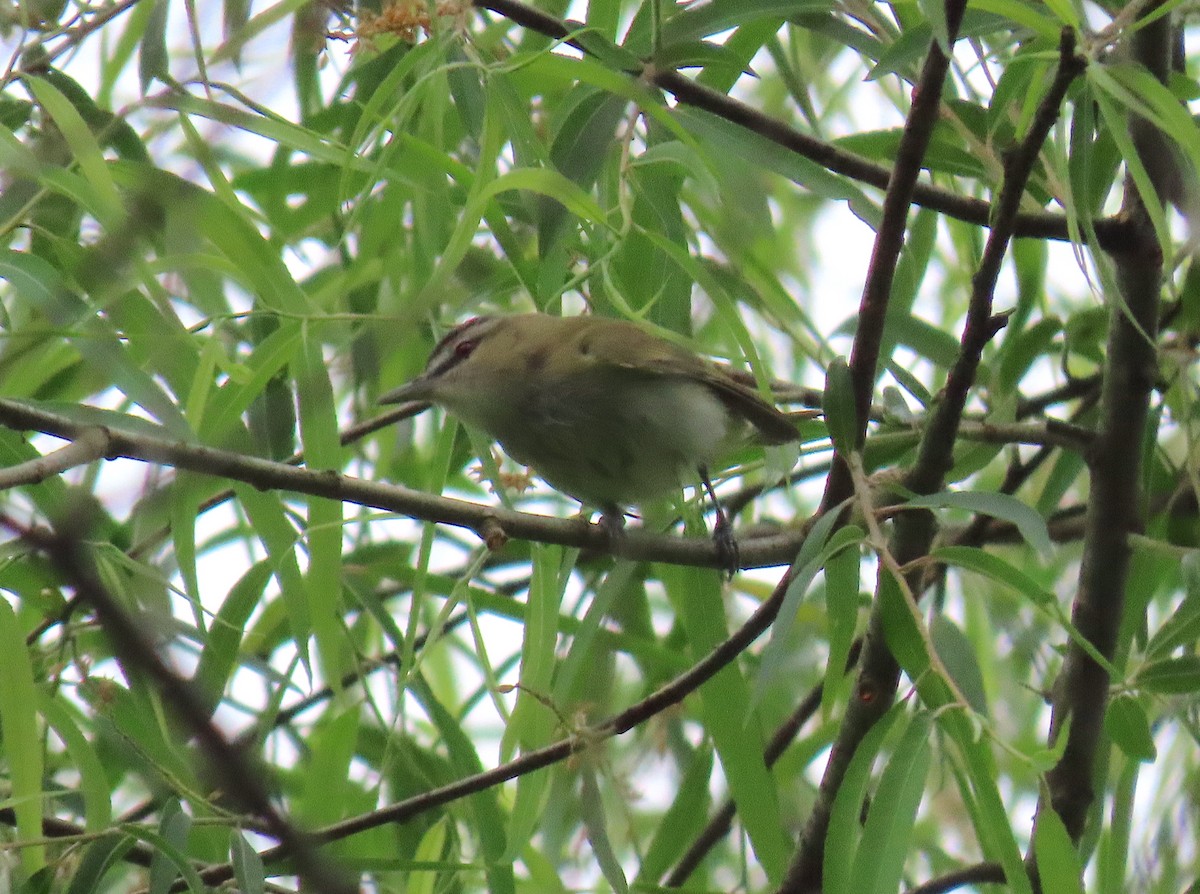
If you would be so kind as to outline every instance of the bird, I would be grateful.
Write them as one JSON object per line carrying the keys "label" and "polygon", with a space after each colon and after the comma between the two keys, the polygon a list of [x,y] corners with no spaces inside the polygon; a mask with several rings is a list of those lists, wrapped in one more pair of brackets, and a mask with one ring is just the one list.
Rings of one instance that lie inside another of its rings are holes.
{"label": "bird", "polygon": [[720,562],[732,574],[738,565],[737,548],[729,522],[716,497],[709,475],[710,465],[749,439],[774,446],[798,439],[794,420],[725,368],[630,321],[593,315],[562,316],[538,313],[474,317],[452,328],[435,346],[422,373],[378,399],[384,404],[418,401],[439,405],[460,421],[491,436],[517,462],[530,467],[553,488],[601,512],[601,521],[613,534],[620,533],[627,507],[647,504],[699,480],[717,509],[714,531]]}

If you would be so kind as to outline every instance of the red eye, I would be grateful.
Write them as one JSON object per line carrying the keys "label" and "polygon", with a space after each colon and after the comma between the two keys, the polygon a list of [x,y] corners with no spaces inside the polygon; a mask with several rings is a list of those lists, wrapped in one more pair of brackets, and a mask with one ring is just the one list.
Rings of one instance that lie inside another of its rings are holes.
{"label": "red eye", "polygon": [[458,358],[463,359],[469,356],[475,350],[479,343],[478,339],[467,339],[460,342],[454,346],[454,353]]}

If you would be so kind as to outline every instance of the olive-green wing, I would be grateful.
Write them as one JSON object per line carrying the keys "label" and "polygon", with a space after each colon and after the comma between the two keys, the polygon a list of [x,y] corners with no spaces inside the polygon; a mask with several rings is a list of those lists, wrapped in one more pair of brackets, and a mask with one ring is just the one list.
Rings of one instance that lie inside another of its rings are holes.
{"label": "olive-green wing", "polygon": [[753,426],[764,443],[773,445],[786,443],[799,437],[796,427],[789,416],[762,398],[756,390],[732,380],[714,368],[711,375],[705,378],[705,382],[725,403],[731,410],[745,419]]}

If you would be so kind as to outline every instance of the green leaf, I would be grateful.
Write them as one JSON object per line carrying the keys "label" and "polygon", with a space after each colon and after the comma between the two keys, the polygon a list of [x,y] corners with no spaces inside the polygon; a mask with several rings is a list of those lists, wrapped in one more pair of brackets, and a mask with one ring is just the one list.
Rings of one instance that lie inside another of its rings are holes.
{"label": "green leaf", "polygon": [[624,48],[617,45],[596,30],[576,21],[566,20],[570,33],[569,37],[578,43],[584,51],[606,67],[615,71],[630,72],[640,71],[641,64],[637,57]]}
{"label": "green leaf", "polygon": [[247,622],[260,601],[271,574],[271,565],[265,561],[260,561],[249,568],[230,590],[212,623],[193,678],[194,684],[211,705],[216,705],[230,682],[238,661],[240,647]]}
{"label": "green leaf", "polygon": [[110,322],[97,314],[74,289],[62,274],[41,258],[17,252],[11,252],[0,257],[0,277],[9,281],[32,301],[36,301],[46,316],[56,325],[71,332],[70,344],[86,362],[90,371],[102,377],[104,388],[115,387],[163,425],[173,437],[189,441],[193,436],[174,399],[166,392],[153,373],[144,369],[142,361],[132,356],[124,338],[114,330]]}
{"label": "green leaf", "polygon": [[852,202],[857,213],[875,219],[876,207],[851,179],[831,173],[825,168],[765,138],[735,126],[724,119],[692,107],[676,108],[676,117],[709,153],[720,153],[778,173],[826,199]]}
{"label": "green leaf", "polygon": [[[772,684],[776,683],[791,658],[790,633],[805,596],[817,574],[836,556],[846,551],[857,558],[856,546],[864,540],[865,533],[855,525],[848,525],[840,529],[836,529],[841,506],[825,513],[817,522],[807,536],[793,565],[793,571],[777,618],[772,627],[770,640],[764,650],[750,705],[751,709],[756,708]],[[831,661],[827,673],[841,676],[844,665],[835,667]],[[857,612],[857,588],[855,598],[847,600],[852,611]],[[845,585],[846,569],[841,565],[839,582]],[[838,622],[845,626],[847,618],[843,615]],[[845,637],[845,630],[840,630],[841,638]],[[838,612],[845,612],[845,607],[841,607]]]}
{"label": "green leaf", "polygon": [[80,777],[79,789],[83,799],[86,820],[85,828],[88,833],[98,834],[111,826],[112,816],[110,793],[111,784],[96,748],[83,733],[72,714],[61,702],[45,692],[39,692],[40,709],[47,722],[64,744],[76,770]]}
{"label": "green leaf", "polygon": [[824,392],[822,400],[823,413],[835,450],[844,457],[849,457],[857,448],[861,424],[858,418],[852,374],[844,357],[838,356],[831,361],[826,371]]}
{"label": "green leaf", "polygon": [[[472,827],[480,842],[488,890],[497,894],[515,894],[515,883],[512,859],[505,860],[508,817],[500,808],[496,791],[482,790],[470,796],[467,802],[471,811]],[[419,674],[413,674],[410,693],[421,706],[442,736],[455,774],[460,778],[483,772],[484,767],[473,742],[456,720],[434,696],[428,685]]]}
{"label": "green leaf", "polygon": [[106,107],[100,104],[96,89],[84,86],[58,69],[51,68],[41,72],[40,77],[66,98],[89,127],[100,145],[113,148],[119,157],[131,161],[149,162],[149,154],[145,144],[138,133],[127,120],[114,114]]}
{"label": "green leaf", "polygon": [[[900,308],[890,309],[887,317],[884,339],[890,345],[900,345],[910,348],[920,356],[928,359],[940,368],[949,369],[956,360],[959,352],[958,342],[950,333]],[[838,331],[848,331],[858,322],[856,317],[847,321]]]}
{"label": "green leaf", "polygon": [[1023,596],[1036,606],[1045,606],[1054,602],[1054,596],[1023,571],[999,557],[977,547],[946,546],[934,549],[932,556],[938,560],[971,570],[1004,584]]}
{"label": "green leaf", "polygon": [[939,658],[961,693],[965,696],[972,709],[982,716],[989,715],[982,673],[975,652],[975,646],[955,623],[940,613],[933,620],[930,627],[930,634]]}
{"label": "green leaf", "polygon": [[1016,24],[1033,31],[1041,38],[1048,41],[1057,41],[1062,27],[1054,18],[1041,14],[1041,7],[1036,4],[1031,4],[1017,0],[973,0],[971,5],[976,11],[993,13]]}
{"label": "green leaf", "polygon": [[945,3],[934,0],[918,0],[918,5],[929,22],[938,45],[944,55],[950,57],[953,53],[946,14]]}
{"label": "green leaf", "polygon": [[44,755],[38,711],[39,700],[29,653],[24,641],[24,633],[7,599],[0,595],[0,654],[4,655],[4,681],[0,688],[0,723],[11,786],[10,803],[16,818],[16,829],[18,836],[31,844],[19,850],[22,871],[31,876],[47,864],[44,845],[31,843],[42,840],[43,759]]}
{"label": "green leaf", "polygon": [[891,42],[885,44],[866,76],[866,81],[875,81],[889,75],[895,74],[909,81],[915,80],[913,74],[928,53],[933,36],[933,27],[927,22],[921,22],[903,29]]}
{"label": "green leaf", "polygon": [[1152,659],[1166,658],[1177,648],[1186,648],[1200,639],[1200,572],[1193,553],[1184,564],[1186,591],[1184,598],[1174,611],[1162,624],[1150,639],[1146,647],[1146,655]]}
{"label": "green leaf", "polygon": [[1035,825],[1034,846],[1035,859],[1043,890],[1059,892],[1066,894],[1083,894],[1082,865],[1077,851],[1060,817],[1051,807],[1044,806],[1038,812]]}
{"label": "green leaf", "polygon": [[596,777],[595,768],[586,762],[580,769],[580,809],[591,848],[602,873],[616,894],[628,894],[629,886],[607,833],[608,822],[603,797]]}
{"label": "green leaf", "polygon": [[[1092,64],[1087,69],[1088,83],[1094,88],[1093,97],[1100,112],[1103,125],[1115,143],[1127,168],[1128,174],[1135,184],[1147,215],[1152,223],[1165,257],[1171,257],[1172,243],[1164,207],[1126,125],[1130,111],[1143,115],[1153,121],[1155,116],[1142,102],[1114,77],[1108,67]],[[1150,82],[1158,83],[1147,75]],[[1150,337],[1143,332],[1143,337]]]}
{"label": "green leaf", "polygon": [[829,4],[824,0],[713,0],[707,3],[688,5],[667,20],[663,29],[663,43],[667,44],[710,37],[759,19],[769,19],[797,17],[807,14],[828,14]]}
{"label": "green leaf", "polygon": [[645,887],[657,884],[665,874],[677,861],[704,826],[711,802],[709,788],[713,767],[713,752],[706,747],[694,752],[676,789],[672,803],[656,827],[653,838],[643,857],[634,886]]}
{"label": "green leaf", "polygon": [[733,52],[726,46],[706,41],[695,41],[672,44],[665,46],[657,53],[654,61],[658,68],[675,70],[693,68],[725,68],[736,74],[754,74],[743,62],[740,56]]}
{"label": "green leaf", "polygon": [[1200,691],[1200,656],[1193,654],[1148,662],[1140,668],[1132,684],[1147,691],[1162,694],[1191,694]]}
{"label": "green leaf", "polygon": [[846,674],[846,665],[856,629],[860,606],[859,594],[861,567],[861,552],[857,549],[846,548],[829,557],[825,563],[825,587],[829,653],[822,688],[822,717],[831,717],[835,703],[840,699],[841,683]]}
{"label": "green leaf", "polygon": [[296,811],[308,826],[322,826],[344,818],[352,811],[358,783],[352,779],[351,764],[355,756],[361,723],[361,713],[356,707],[346,710],[326,713],[307,737],[308,759],[304,769],[303,790],[297,801]]}
{"label": "green leaf", "polygon": [[[191,819],[182,809],[177,799],[168,799],[163,806],[157,831],[162,841],[169,843],[177,855],[183,853],[187,842],[187,837],[191,827]],[[156,848],[151,862],[148,887],[150,894],[166,894],[179,875],[173,862],[163,850]]]}
{"label": "green leaf", "polygon": [[922,798],[931,755],[929,736],[931,724],[929,713],[922,713],[914,717],[894,750],[882,775],[862,832],[862,842],[855,857],[851,875],[850,891],[890,894],[900,887],[905,861],[908,854],[917,811]]}
{"label": "green leaf", "polygon": [[[751,704],[751,690],[736,664],[729,664],[700,688],[701,716],[718,754],[725,777],[756,856],[769,878],[777,885],[782,878],[793,845],[784,831],[777,788],[763,759],[764,735],[757,711],[749,715],[731,707]],[[727,636],[719,582],[715,571],[665,565],[656,565],[656,569],[683,624],[693,658],[698,660]]]}
{"label": "green leaf", "polygon": [[1045,520],[1033,509],[1011,495],[995,492],[967,491],[945,492],[912,498],[904,504],[913,508],[948,508],[983,514],[1007,521],[1014,525],[1026,541],[1045,557],[1052,553],[1052,546]]}
{"label": "green leaf", "polygon": [[[446,822],[444,818],[430,826],[422,837],[414,856],[414,861],[417,865],[428,864],[435,865],[444,859],[447,836]],[[439,889],[439,882],[443,881],[435,871],[419,871],[413,872],[405,889],[412,894],[435,894]]]}
{"label": "green leaf", "polygon": [[1049,354],[1052,346],[1062,332],[1062,323],[1056,318],[1043,318],[1031,327],[1023,331],[1015,330],[1010,322],[999,360],[998,376],[1000,387],[1006,390],[1015,389],[1034,364]]}
{"label": "green leaf", "polygon": [[166,30],[168,13],[170,6],[168,0],[152,0],[152,8],[148,17],[140,46],[138,70],[141,90],[144,95],[154,78],[165,79],[169,72],[169,56],[166,40]]}
{"label": "green leaf", "polygon": [[201,880],[196,867],[191,864],[185,851],[181,850],[173,839],[153,829],[132,825],[131,835],[152,847],[156,858],[162,861],[159,865],[167,867],[159,877],[164,879],[168,873],[174,873],[177,877],[181,877],[191,894],[206,894],[206,887]]}
{"label": "green leaf", "polygon": [[505,733],[504,752],[510,754],[517,748],[528,750],[546,745],[558,724],[558,719],[546,703],[551,694],[556,663],[557,623],[559,611],[570,572],[563,567],[563,548],[538,543],[533,550],[533,571],[523,635],[517,703]]}
{"label": "green leaf", "polygon": [[48,79],[26,76],[25,81],[36,98],[54,120],[70,148],[73,160],[77,164],[85,182],[92,190],[88,210],[95,215],[106,228],[117,230],[123,225],[124,208],[111,172],[93,132],[78,108],[55,86]]}
{"label": "green leaf", "polygon": [[265,875],[262,861],[258,853],[250,844],[241,830],[235,828],[230,830],[230,857],[238,887],[245,894],[263,894],[265,887]]}
{"label": "green leaf", "polygon": [[1147,715],[1139,700],[1128,694],[1119,694],[1108,703],[1104,720],[1105,731],[1124,753],[1135,761],[1152,762],[1156,759],[1157,752]]}
{"label": "green leaf", "polygon": [[[551,160],[555,167],[582,192],[590,190],[604,162],[628,103],[626,99],[587,87],[581,89],[585,94],[574,106],[561,124],[551,150]],[[544,257],[560,235],[570,209],[566,202],[547,192],[540,202],[538,241],[540,252]]]}
{"label": "green leaf", "polygon": [[[873,764],[886,738],[901,720],[908,724],[908,715],[904,704],[896,704],[869,729],[856,748],[837,791],[831,811],[824,851],[823,868],[823,881],[825,894],[859,894],[854,885],[860,852],[864,845],[860,819],[866,798]],[[866,842],[869,853],[874,854],[872,843]]]}
{"label": "green leaf", "polygon": [[92,892],[106,890],[100,886],[108,872],[115,866],[120,865],[124,857],[134,846],[137,840],[132,835],[114,832],[103,836],[85,846],[82,857],[76,865],[66,894],[92,894]]}
{"label": "green leaf", "polygon": [[314,601],[308,598],[306,579],[302,573],[295,553],[298,540],[297,532],[289,520],[278,495],[259,491],[246,485],[234,484],[234,492],[249,517],[254,535],[266,551],[284,603],[287,607],[287,619],[294,643],[306,666],[311,666],[308,644],[313,630],[309,612]]}
{"label": "green leaf", "polygon": [[[509,757],[518,749],[531,750],[544,745],[563,730],[555,706],[568,700],[579,675],[587,673],[588,658],[594,656],[593,647],[605,609],[614,594],[618,573],[611,574],[600,592],[580,627],[559,678],[555,681],[560,608],[570,572],[569,564],[564,563],[564,550],[556,546],[534,543],[532,551],[532,575],[524,619],[517,699],[500,744],[501,754]],[[518,780],[513,804],[507,854],[515,855],[525,848],[541,825],[552,780],[549,773],[525,774]]]}
{"label": "green leaf", "polygon": [[[343,533],[342,501],[309,496],[306,534],[308,550],[307,589],[310,621],[316,638],[322,671],[326,679],[339,681],[349,668],[345,664],[341,590]],[[300,428],[306,464],[310,469],[338,471],[342,465],[342,451],[332,384],[320,345],[309,328],[305,327],[300,351],[296,354],[293,370],[297,390]]]}

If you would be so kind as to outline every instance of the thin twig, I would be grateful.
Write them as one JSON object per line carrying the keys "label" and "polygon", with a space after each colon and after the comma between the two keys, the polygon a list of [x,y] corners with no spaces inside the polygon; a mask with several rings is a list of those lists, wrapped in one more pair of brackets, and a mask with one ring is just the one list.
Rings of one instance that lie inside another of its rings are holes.
{"label": "thin twig", "polygon": [[104,457],[108,439],[98,429],[83,433],[80,438],[53,452],[0,470],[0,491],[24,485],[36,484],[74,468],[88,464]]}

